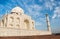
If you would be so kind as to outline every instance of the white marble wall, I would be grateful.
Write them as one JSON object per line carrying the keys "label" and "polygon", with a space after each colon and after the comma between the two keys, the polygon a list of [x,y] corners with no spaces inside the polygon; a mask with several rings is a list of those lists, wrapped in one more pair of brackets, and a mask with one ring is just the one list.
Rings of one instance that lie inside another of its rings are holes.
{"label": "white marble wall", "polygon": [[51,32],[47,31],[43,31],[33,30],[23,30],[14,28],[10,28],[0,27],[0,36],[27,36],[40,35],[51,35]]}

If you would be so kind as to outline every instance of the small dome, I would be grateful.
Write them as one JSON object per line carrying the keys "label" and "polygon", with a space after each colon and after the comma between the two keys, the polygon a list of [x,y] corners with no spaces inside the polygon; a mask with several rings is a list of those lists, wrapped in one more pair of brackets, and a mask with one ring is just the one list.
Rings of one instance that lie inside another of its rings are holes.
{"label": "small dome", "polygon": [[13,8],[11,12],[23,13],[24,13],[23,9],[19,7],[14,7],[16,8]]}

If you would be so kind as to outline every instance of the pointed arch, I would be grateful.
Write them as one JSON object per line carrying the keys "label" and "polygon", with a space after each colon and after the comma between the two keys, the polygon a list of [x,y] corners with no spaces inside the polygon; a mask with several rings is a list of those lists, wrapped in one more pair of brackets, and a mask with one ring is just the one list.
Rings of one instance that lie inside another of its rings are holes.
{"label": "pointed arch", "polygon": [[24,20],[24,24],[27,30],[28,28],[29,30],[29,20],[25,19],[27,20]]}

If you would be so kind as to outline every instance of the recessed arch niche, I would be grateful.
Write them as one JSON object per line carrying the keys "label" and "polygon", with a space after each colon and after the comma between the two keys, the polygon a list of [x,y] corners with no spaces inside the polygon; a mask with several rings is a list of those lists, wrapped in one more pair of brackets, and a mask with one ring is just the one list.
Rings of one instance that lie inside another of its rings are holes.
{"label": "recessed arch niche", "polygon": [[11,23],[12,21],[13,23],[14,19],[11,15],[10,20]]}
{"label": "recessed arch niche", "polygon": [[20,23],[20,18],[18,16],[16,19],[17,24],[18,23]]}
{"label": "recessed arch niche", "polygon": [[24,20],[24,26],[27,28],[25,29],[29,29],[29,20],[25,19],[27,20]]}

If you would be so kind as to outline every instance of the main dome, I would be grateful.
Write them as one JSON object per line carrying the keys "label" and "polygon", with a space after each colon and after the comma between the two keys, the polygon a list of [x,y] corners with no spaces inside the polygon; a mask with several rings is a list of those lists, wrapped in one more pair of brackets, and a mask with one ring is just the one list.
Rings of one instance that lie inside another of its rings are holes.
{"label": "main dome", "polygon": [[19,7],[16,7],[12,9],[11,12],[22,13],[24,13],[23,9]]}

